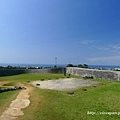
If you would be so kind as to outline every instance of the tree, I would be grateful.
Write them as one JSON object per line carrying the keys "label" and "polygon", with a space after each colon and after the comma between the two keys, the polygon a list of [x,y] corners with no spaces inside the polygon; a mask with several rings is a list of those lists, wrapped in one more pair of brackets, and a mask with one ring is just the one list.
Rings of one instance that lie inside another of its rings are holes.
{"label": "tree", "polygon": [[74,67],[74,65],[73,64],[69,64],[65,67]]}
{"label": "tree", "polygon": [[57,68],[56,64],[54,67],[55,68]]}
{"label": "tree", "polygon": [[88,68],[89,66],[87,64],[83,64],[83,68]]}
{"label": "tree", "polygon": [[81,64],[78,65],[79,68],[83,68],[83,65]]}

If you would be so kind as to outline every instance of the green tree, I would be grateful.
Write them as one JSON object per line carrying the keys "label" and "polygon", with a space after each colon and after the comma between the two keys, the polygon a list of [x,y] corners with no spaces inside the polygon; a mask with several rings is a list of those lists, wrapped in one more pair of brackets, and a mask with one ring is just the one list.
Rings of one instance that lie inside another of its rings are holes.
{"label": "green tree", "polygon": [[89,66],[87,64],[83,64],[83,68],[88,68]]}
{"label": "green tree", "polygon": [[74,67],[74,65],[73,64],[69,64],[65,67]]}
{"label": "green tree", "polygon": [[83,65],[81,64],[78,65],[79,68],[83,68]]}

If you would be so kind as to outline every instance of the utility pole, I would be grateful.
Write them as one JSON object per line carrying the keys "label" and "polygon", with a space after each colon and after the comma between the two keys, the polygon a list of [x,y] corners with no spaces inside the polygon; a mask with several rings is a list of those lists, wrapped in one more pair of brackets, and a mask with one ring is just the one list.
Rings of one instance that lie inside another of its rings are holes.
{"label": "utility pole", "polygon": [[57,57],[55,57],[55,65],[57,68]]}

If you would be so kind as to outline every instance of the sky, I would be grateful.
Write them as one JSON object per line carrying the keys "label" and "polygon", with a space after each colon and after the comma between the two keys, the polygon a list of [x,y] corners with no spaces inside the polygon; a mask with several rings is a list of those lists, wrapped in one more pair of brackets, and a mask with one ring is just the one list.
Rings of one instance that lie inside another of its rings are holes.
{"label": "sky", "polygon": [[5,63],[40,64],[55,64],[55,59],[57,56],[57,64],[78,64],[99,65],[120,65],[120,4],[120,0],[0,0],[0,63]]}

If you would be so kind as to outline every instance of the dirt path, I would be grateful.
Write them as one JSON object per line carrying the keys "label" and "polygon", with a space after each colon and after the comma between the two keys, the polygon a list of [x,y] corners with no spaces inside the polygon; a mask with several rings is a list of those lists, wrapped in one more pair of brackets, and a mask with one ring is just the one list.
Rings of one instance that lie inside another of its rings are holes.
{"label": "dirt path", "polygon": [[25,86],[26,89],[21,90],[21,91],[18,95],[16,99],[12,101],[9,107],[4,111],[0,117],[0,120],[14,120],[19,116],[24,115],[23,111],[20,109],[27,108],[25,107],[29,106],[30,102],[29,97],[30,95],[29,94],[32,89],[33,88],[29,86]]}

